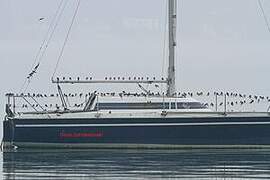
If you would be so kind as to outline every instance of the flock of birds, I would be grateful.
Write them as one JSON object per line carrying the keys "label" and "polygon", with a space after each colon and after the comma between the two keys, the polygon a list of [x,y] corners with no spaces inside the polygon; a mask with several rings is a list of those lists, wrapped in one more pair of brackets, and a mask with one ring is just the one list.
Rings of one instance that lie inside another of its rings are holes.
{"label": "flock of birds", "polygon": [[[211,99],[211,101],[215,101],[215,98],[218,99],[217,102],[206,102],[202,104],[209,107],[224,106],[225,104],[224,97],[227,97],[226,106],[247,105],[251,105],[251,104],[264,102],[270,103],[270,96],[253,95],[249,95],[240,93],[228,92],[179,92],[175,94],[176,97],[183,98],[187,97],[196,98],[200,97],[203,98]],[[149,94],[145,93],[131,93],[123,91],[119,93],[114,92],[106,93],[101,93],[96,92],[88,93],[64,93],[63,95],[69,107],[78,108],[83,108],[87,100],[91,95],[96,94],[102,97],[114,97],[118,96],[123,97],[144,97],[148,96],[157,97],[163,97],[167,94],[157,92],[155,93],[153,92]],[[57,98],[61,96],[58,93],[54,94],[30,93],[24,94],[17,94],[13,96],[19,97],[39,99],[52,98]],[[58,109],[62,108],[62,105],[57,103],[53,104],[43,104],[44,109],[51,109],[55,108]],[[22,109],[34,107],[40,107],[41,105],[36,103],[32,104],[28,103],[28,104],[25,103],[20,106]],[[81,103],[73,103],[71,106],[70,99],[76,99]],[[221,97],[223,97],[221,101]]]}
{"label": "flock of birds", "polygon": [[[163,78],[163,77],[159,79],[155,77],[149,78],[151,77],[126,77],[128,78],[122,77],[105,77],[104,80],[108,80],[121,81],[129,80],[130,81],[134,80],[137,81],[151,81],[160,80],[164,81],[167,79]],[[75,78],[75,79],[71,77],[65,77],[59,78],[61,77],[56,77],[56,81],[81,81],[83,80],[90,81],[94,80],[93,77],[85,77],[84,79],[79,77]]]}

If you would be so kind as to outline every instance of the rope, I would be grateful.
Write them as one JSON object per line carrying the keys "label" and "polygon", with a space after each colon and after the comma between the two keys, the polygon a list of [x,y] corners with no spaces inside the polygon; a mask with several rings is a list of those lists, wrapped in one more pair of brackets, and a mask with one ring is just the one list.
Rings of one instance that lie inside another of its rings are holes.
{"label": "rope", "polygon": [[269,32],[270,32],[270,25],[267,17],[262,4],[261,0],[258,0],[259,7],[263,16],[265,23]]}
{"label": "rope", "polygon": [[[39,65],[43,57],[50,42],[57,26],[60,19],[66,6],[67,2],[66,0],[64,6],[63,5],[64,0],[61,0],[54,15],[47,31],[36,55],[34,59],[34,61],[32,65],[30,70],[32,70],[37,64]],[[24,93],[28,88],[30,84],[30,78],[26,78],[24,81],[23,85],[21,87],[19,92],[23,92]],[[44,46],[44,44],[45,45],[45,49]],[[51,30],[52,28],[52,32]],[[43,49],[43,53],[42,51]],[[27,85],[25,84],[27,83]],[[46,46],[45,44],[46,43]],[[26,88],[25,86],[26,85]]]}
{"label": "rope", "polygon": [[57,60],[56,67],[55,65],[54,71],[52,76],[52,80],[53,79],[55,75],[59,65],[60,61],[61,60],[66,46],[71,30],[75,20],[76,16],[78,12],[81,0],[78,0],[78,1],[75,11],[73,15],[72,20],[70,25],[66,36],[62,47],[61,51]]}

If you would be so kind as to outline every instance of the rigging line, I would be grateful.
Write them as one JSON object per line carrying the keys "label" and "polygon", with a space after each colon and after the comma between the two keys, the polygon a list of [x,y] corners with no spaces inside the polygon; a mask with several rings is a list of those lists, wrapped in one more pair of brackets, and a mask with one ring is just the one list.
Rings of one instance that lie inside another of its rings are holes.
{"label": "rigging line", "polygon": [[261,0],[258,0],[259,7],[263,16],[265,23],[269,32],[270,32],[270,25],[267,17],[262,4]]}
{"label": "rigging line", "polygon": [[24,93],[25,93],[28,88],[30,84],[30,80],[29,79],[27,80],[26,78],[26,82],[27,82],[25,89],[21,92]]}
{"label": "rigging line", "polygon": [[58,5],[57,10],[55,13],[51,22],[44,38],[42,42],[41,47],[40,47],[35,59],[35,62],[33,64],[31,69],[33,68],[35,64],[39,59],[39,57],[38,59],[40,52],[41,54],[42,49],[44,46],[47,40],[51,30],[53,27],[56,22],[57,24],[57,20],[60,20],[56,17],[59,16],[59,13],[63,4],[64,0],[61,0],[60,4]]}
{"label": "rigging line", "polygon": [[[57,15],[59,16],[53,21],[55,21],[53,29],[50,34],[49,37],[49,38],[46,43],[45,48],[44,48],[42,53],[40,57],[39,56],[38,67],[46,51],[51,40],[58,25],[58,23],[60,20],[67,4],[67,1],[65,1],[65,3],[62,8],[60,12],[61,13]],[[33,77],[28,78],[30,79],[27,78],[28,82],[27,80],[27,84],[23,92],[24,94],[25,92],[28,88],[31,82],[31,78]]]}
{"label": "rigging line", "polygon": [[38,106],[44,111],[46,111],[38,102],[35,98],[31,96],[31,97]]}
{"label": "rigging line", "polygon": [[68,97],[64,97],[66,98],[66,101],[69,107],[71,107]]}
{"label": "rigging line", "polygon": [[[47,39],[52,27],[53,27],[53,24],[55,24],[58,15],[60,11],[63,4],[64,0],[60,0],[62,1],[60,2],[54,15],[47,31],[45,37],[44,35],[44,39],[42,41],[41,46],[40,46],[36,55],[34,59],[34,62],[33,62],[30,70],[32,70],[36,64],[39,58],[38,58],[40,54]],[[28,82],[28,86],[30,82],[28,78],[27,77],[24,81],[23,85],[21,87],[19,92],[21,92],[24,88],[27,82]]]}
{"label": "rigging line", "polygon": [[55,24],[54,25],[52,32],[51,32],[46,44],[42,53],[40,57],[39,58],[39,62],[41,62],[43,57],[44,57],[46,51],[48,47],[48,46],[50,43],[54,34],[60,20],[66,7],[68,1],[65,1],[65,4],[63,6],[62,10],[61,10],[59,15],[57,19]]}
{"label": "rigging line", "polygon": [[[61,18],[67,4],[67,1],[65,1],[65,3],[61,9],[61,6],[63,5],[59,6],[60,8],[56,14],[57,15],[56,18],[55,17],[53,21],[55,22],[54,24],[53,29],[50,34],[48,34],[45,36],[49,38],[48,40],[46,39],[44,40],[47,40],[44,48],[42,53],[40,57],[39,55],[39,59],[38,63],[39,65],[41,61],[44,56],[45,53],[51,40],[53,36],[57,26],[58,26],[58,22],[59,22]],[[29,86],[31,82],[30,78],[33,78],[31,77],[28,79],[26,79],[27,83],[27,84],[24,90],[23,89],[23,93],[25,93]],[[52,28],[50,26],[49,30]],[[65,0],[61,0],[63,1]],[[59,12],[60,10],[60,14]],[[47,31],[49,32],[51,31]],[[34,63],[33,65],[35,65]],[[44,47],[44,44],[43,45]]]}
{"label": "rigging line", "polygon": [[20,92],[26,92],[24,91],[23,90],[27,82],[29,83],[28,79],[26,77],[24,81],[24,82],[21,87],[19,91]]}
{"label": "rigging line", "polygon": [[59,63],[63,55],[68,39],[73,25],[77,14],[78,12],[81,0],[78,0],[78,1],[75,11],[73,15],[72,20],[70,25],[66,36],[62,47],[61,51],[57,60],[57,62],[53,73],[52,78],[54,78],[56,72],[59,65]]}

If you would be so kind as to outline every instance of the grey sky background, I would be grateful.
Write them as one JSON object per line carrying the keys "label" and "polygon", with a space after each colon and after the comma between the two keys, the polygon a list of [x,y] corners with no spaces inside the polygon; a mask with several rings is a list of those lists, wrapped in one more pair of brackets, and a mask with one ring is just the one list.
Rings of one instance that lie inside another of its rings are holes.
{"label": "grey sky background", "polygon": [[[269,95],[270,86],[268,82],[270,62],[270,36],[258,6],[257,0],[178,0],[177,64],[177,89],[182,91],[189,90],[227,90],[246,93]],[[81,0],[81,5],[62,60],[56,75],[63,76],[82,77],[91,76],[102,79],[106,76],[149,76],[162,77],[162,72],[165,26],[166,0]],[[18,92],[25,78],[29,72],[35,56],[45,35],[50,22],[60,0],[0,0],[0,70],[1,85],[0,94],[1,120],[4,116],[4,105],[6,101],[4,94],[8,92]],[[69,0],[68,5],[60,22],[56,32],[41,63],[38,73],[33,79],[28,92],[56,92],[56,87],[49,82],[54,69],[61,46],[75,7],[75,0]],[[264,0],[263,4],[267,15],[270,20],[270,1]],[[97,87],[84,87],[84,89],[94,89]],[[41,16],[45,18],[42,22],[38,21]],[[64,89],[69,90],[69,85]]]}

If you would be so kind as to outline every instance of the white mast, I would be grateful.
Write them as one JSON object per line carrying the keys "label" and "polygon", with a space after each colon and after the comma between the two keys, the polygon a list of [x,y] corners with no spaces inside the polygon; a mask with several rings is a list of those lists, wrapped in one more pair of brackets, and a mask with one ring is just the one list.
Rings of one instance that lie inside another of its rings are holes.
{"label": "white mast", "polygon": [[168,13],[168,17],[169,35],[169,60],[167,86],[167,95],[169,96],[173,96],[176,90],[175,85],[175,58],[176,40],[176,28],[177,16],[176,18],[177,12],[177,0],[168,0],[168,6],[169,8]]}

